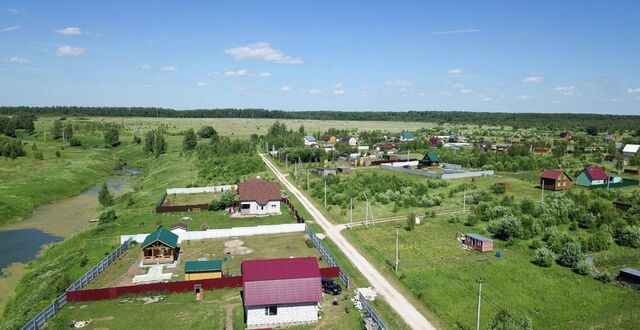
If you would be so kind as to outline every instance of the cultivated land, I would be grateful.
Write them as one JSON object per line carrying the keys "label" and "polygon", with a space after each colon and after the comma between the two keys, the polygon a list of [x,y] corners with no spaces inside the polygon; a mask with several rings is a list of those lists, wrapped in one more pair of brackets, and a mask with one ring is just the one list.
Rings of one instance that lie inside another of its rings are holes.
{"label": "cultivated land", "polygon": [[[490,237],[485,220],[469,225],[449,222],[449,213],[461,210],[464,193],[486,192],[493,197],[492,205],[513,205],[527,199],[539,202],[538,175],[540,168],[563,166],[572,177],[585,165],[605,166],[608,172],[616,173],[616,162],[603,161],[607,151],[559,156],[548,154],[490,160],[484,165],[474,165],[481,154],[471,152],[437,149],[441,159],[470,167],[486,167],[498,170],[497,176],[476,179],[475,185],[468,179],[450,181],[449,185],[427,188],[427,196],[442,198],[439,205],[424,207],[395,205],[393,194],[389,203],[372,201],[372,213],[376,219],[388,218],[391,222],[342,230],[342,235],[384,275],[388,281],[439,328],[474,328],[477,278],[484,278],[482,318],[483,327],[501,308],[532,319],[534,328],[639,328],[637,292],[614,283],[601,283],[589,276],[581,276],[557,264],[544,268],[532,264],[533,250],[528,247],[542,236],[506,242],[496,238],[494,250],[502,251],[503,257],[497,260],[492,253],[479,254],[461,249],[453,237],[460,232],[476,232]],[[36,121],[36,134],[23,137],[27,156],[14,159],[0,159],[0,193],[0,211],[0,222],[16,222],[28,216],[36,206],[76,195],[121,172],[113,169],[115,163],[126,162],[128,166],[142,169],[142,173],[129,179],[130,191],[116,199],[117,221],[109,224],[81,226],[65,235],[66,240],[48,248],[25,269],[12,266],[3,272],[15,274],[12,280],[0,279],[3,292],[15,292],[15,298],[0,317],[0,329],[15,329],[118,245],[117,235],[150,232],[160,225],[169,227],[187,216],[192,219],[185,222],[190,230],[285,223],[293,223],[293,216],[287,211],[277,217],[232,219],[222,211],[210,212],[156,214],[152,211],[166,188],[229,184],[248,177],[276,178],[265,167],[236,171],[240,165],[262,163],[256,154],[236,158],[214,157],[215,162],[201,159],[196,152],[182,152],[183,130],[211,124],[221,135],[248,139],[253,134],[265,134],[275,119],[202,119],[69,117],[66,121],[72,123],[84,147],[73,147],[59,140],[52,141],[49,133],[54,117],[42,117]],[[301,123],[312,134],[334,128],[361,132],[378,129],[396,134],[402,130],[430,129],[426,136],[455,132],[469,136],[481,136],[505,144],[514,136],[557,144],[558,131],[532,127],[524,129],[505,127],[419,123],[279,120],[295,131]],[[204,303],[196,303],[191,294],[166,296],[164,301],[142,306],[151,312],[165,303],[163,310],[184,306],[189,308],[177,310],[178,319],[189,316],[190,328],[204,328],[226,318],[226,310],[230,307],[232,320],[242,323],[242,308],[227,306],[242,303],[236,292],[207,291]],[[96,328],[128,328],[142,314],[115,300],[91,303],[85,309],[74,303],[54,320],[51,328],[62,328],[68,320],[94,318]],[[310,174],[310,190],[306,190],[306,176],[295,177],[291,163],[287,175],[330,222],[340,225],[349,222],[348,202],[323,207],[321,179]],[[594,257],[597,271],[616,274],[620,267],[640,267],[640,249],[613,244],[604,251],[586,253]],[[164,124],[168,151],[156,158],[143,153],[141,145],[130,142],[137,131],[140,136]],[[400,230],[400,272],[396,275],[391,266],[395,256],[395,224],[403,226],[408,212],[429,215],[412,231]],[[331,240],[324,240],[327,246],[345,269],[356,286],[369,286],[369,282]],[[348,183],[358,174],[396,177],[414,184],[429,184],[426,178],[379,169],[366,168],[341,176]],[[592,192],[586,200],[604,202],[638,193],[638,186]],[[359,328],[358,313],[345,314],[342,301],[338,313],[327,313],[317,328],[330,328],[344,318],[353,319],[345,328]],[[385,300],[379,298],[373,304],[394,330],[408,328]],[[102,136],[105,126],[119,125],[121,144],[115,148],[105,148]],[[551,226],[571,237],[592,237],[597,227],[572,229],[568,222]],[[582,132],[573,132],[579,144],[600,145],[605,133],[592,137]],[[354,222],[364,220],[364,199],[354,198]],[[96,217],[106,209],[99,207],[69,222],[78,223]],[[313,219],[290,192],[289,197],[305,219]],[[506,193],[497,194],[492,191],[494,182],[508,182]],[[113,266],[126,265],[135,257],[130,251]],[[411,147],[411,157],[421,157],[427,149]],[[174,321],[159,318],[157,329],[165,328]],[[43,160],[34,159],[33,143],[43,154]],[[619,138],[632,138],[631,132],[616,132]],[[571,191],[580,194],[589,190],[575,186]],[[477,206],[468,200],[467,211],[472,212]],[[310,222],[315,231],[322,232],[322,227]],[[275,165],[284,171],[285,163],[276,161]],[[311,169],[322,165],[313,163],[302,167]],[[199,139],[198,144],[209,145],[208,139]],[[47,223],[48,228],[69,226]],[[545,200],[558,193],[545,192]],[[23,274],[22,280],[15,284],[15,277]],[[369,190],[368,184],[357,189]],[[639,178],[624,173],[625,178]],[[250,245],[252,240],[240,238]]]}

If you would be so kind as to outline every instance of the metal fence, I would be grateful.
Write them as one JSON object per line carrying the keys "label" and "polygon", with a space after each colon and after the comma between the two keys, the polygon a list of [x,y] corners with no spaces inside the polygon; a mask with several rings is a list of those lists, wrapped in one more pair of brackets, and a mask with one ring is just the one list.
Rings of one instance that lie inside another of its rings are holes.
{"label": "metal fence", "polygon": [[[81,289],[102,272],[128,249],[133,240],[129,239],[122,244],[102,260],[95,266],[67,288],[66,291],[76,291]],[[21,330],[35,330],[39,329],[59,311],[66,303],[66,292],[59,296],[50,304],[41,311],[21,328]]]}
{"label": "metal fence", "polygon": [[358,298],[360,302],[362,307],[362,311],[365,318],[370,318],[375,324],[378,330],[386,330],[390,329],[386,324],[383,319],[379,316],[373,307],[359,291],[358,293]]}
{"label": "metal fence", "polygon": [[340,267],[339,277],[347,288],[349,288],[349,278],[342,268],[326,248],[321,241],[315,234],[312,229],[308,226],[306,226],[306,233],[322,257],[330,266],[335,267]]}

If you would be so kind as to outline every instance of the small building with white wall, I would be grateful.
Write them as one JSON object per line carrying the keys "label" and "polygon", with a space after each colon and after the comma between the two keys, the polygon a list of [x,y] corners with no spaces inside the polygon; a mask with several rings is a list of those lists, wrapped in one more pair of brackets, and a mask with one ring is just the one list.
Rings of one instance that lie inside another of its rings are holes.
{"label": "small building with white wall", "polygon": [[258,179],[252,179],[239,184],[238,187],[238,201],[240,205],[241,214],[246,215],[262,215],[281,214],[280,203],[282,199],[282,193],[277,183]]}
{"label": "small building with white wall", "polygon": [[318,322],[318,304],[322,298],[321,277],[317,257],[303,257],[298,258],[267,259],[263,260],[246,260],[242,262],[241,267],[243,279],[243,302],[246,320],[248,328],[286,326],[308,324]]}

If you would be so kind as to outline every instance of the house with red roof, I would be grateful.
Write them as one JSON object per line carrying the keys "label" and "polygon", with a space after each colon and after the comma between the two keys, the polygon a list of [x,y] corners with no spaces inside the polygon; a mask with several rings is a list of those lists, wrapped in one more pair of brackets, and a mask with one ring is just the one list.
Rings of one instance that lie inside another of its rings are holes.
{"label": "house with red roof", "polygon": [[297,258],[267,259],[261,260],[244,260],[241,265],[241,270],[243,278],[243,302],[247,328],[283,326],[318,322],[318,304],[322,298],[322,292],[321,275],[317,257],[299,257]]}
{"label": "house with red roof", "polygon": [[569,189],[573,183],[573,180],[567,175],[565,171],[556,169],[546,169],[541,173],[540,178],[540,185],[541,189],[551,190],[556,191]]}
{"label": "house with red roof", "polygon": [[278,184],[279,183],[265,181],[260,179],[251,179],[239,184],[238,185],[238,201],[240,205],[241,214],[246,215],[262,215],[281,214],[280,203],[282,199],[282,193]]}
{"label": "house with red roof", "polygon": [[605,185],[608,183],[609,177],[603,167],[587,167],[582,171],[580,173],[576,179],[576,184],[578,185],[587,187],[592,186],[596,186]]}

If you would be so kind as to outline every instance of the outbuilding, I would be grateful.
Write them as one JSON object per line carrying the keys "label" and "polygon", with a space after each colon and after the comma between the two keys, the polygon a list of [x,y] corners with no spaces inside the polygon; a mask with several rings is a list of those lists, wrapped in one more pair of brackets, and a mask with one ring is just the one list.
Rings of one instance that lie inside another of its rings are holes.
{"label": "outbuilding", "polygon": [[640,285],[640,271],[636,269],[630,268],[624,268],[619,270],[618,281],[633,285]]}
{"label": "outbuilding", "polygon": [[464,240],[464,244],[473,249],[478,250],[482,252],[492,251],[493,247],[493,240],[490,239],[475,233],[465,234]]}
{"label": "outbuilding", "polygon": [[415,139],[414,134],[411,132],[402,132],[400,135],[399,141],[401,142],[412,141]]}
{"label": "outbuilding", "polygon": [[318,321],[318,303],[322,298],[321,277],[317,257],[299,257],[295,258],[269,259],[263,260],[246,260],[242,262],[241,269],[243,280],[243,302],[247,328],[264,327],[272,327],[293,325],[314,323]]}
{"label": "outbuilding", "polygon": [[420,168],[424,167],[437,166],[439,163],[439,159],[437,154],[433,152],[429,152],[422,158],[424,159],[419,160],[419,164],[418,167]]}
{"label": "outbuilding", "polygon": [[556,191],[569,189],[573,183],[573,180],[567,175],[565,171],[561,170],[551,169],[545,169],[540,176],[540,187],[543,189]]}
{"label": "outbuilding", "polygon": [[624,156],[629,157],[631,157],[637,154],[640,148],[640,145],[636,144],[626,144],[623,149],[622,151]]}
{"label": "outbuilding", "polygon": [[176,252],[177,248],[178,235],[162,227],[161,227],[146,237],[141,246],[143,258],[143,264],[154,264],[173,263],[177,256]]}
{"label": "outbuilding", "polygon": [[317,141],[315,137],[311,136],[305,136],[304,139],[304,144],[307,146],[317,145]]}
{"label": "outbuilding", "polygon": [[609,177],[604,168],[598,167],[587,167],[582,171],[581,171],[576,179],[576,183],[577,185],[589,187],[590,186],[601,186],[607,184]]}
{"label": "outbuilding", "polygon": [[191,280],[214,279],[222,277],[222,260],[217,259],[215,260],[193,261],[186,261],[184,266],[185,276],[185,280]]}
{"label": "outbuilding", "polygon": [[238,185],[238,202],[239,202],[242,215],[262,215],[281,214],[280,205],[283,196],[278,183],[265,181],[260,179],[251,179],[239,184]]}

